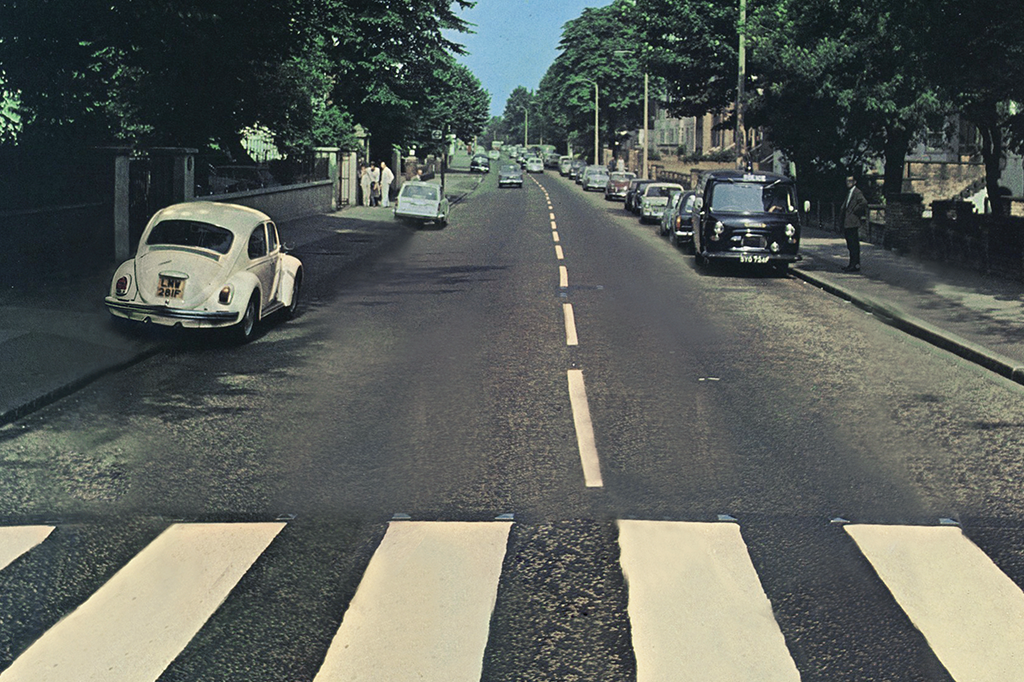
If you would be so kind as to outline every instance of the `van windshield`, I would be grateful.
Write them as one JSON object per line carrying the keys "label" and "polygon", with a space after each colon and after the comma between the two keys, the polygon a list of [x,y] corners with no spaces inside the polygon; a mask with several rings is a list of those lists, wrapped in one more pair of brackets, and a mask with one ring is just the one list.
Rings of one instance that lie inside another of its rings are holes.
{"label": "van windshield", "polygon": [[767,185],[748,182],[727,182],[714,185],[711,210],[733,213],[791,213],[796,211],[794,194],[792,185],[775,183]]}

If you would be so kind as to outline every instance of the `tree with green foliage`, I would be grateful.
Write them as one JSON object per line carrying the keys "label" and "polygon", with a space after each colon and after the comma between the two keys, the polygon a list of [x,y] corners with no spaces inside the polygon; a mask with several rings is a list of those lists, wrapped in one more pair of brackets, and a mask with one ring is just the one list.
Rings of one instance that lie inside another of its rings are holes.
{"label": "tree with green foliage", "polygon": [[441,131],[469,143],[483,131],[489,117],[490,97],[474,74],[465,66],[448,57],[433,71],[431,84],[427,86],[424,105],[410,127],[408,140],[419,148],[439,152],[442,144],[433,138],[433,131]]}
{"label": "tree with green foliage", "polygon": [[595,82],[598,88],[600,137],[603,146],[614,144],[616,130],[635,126],[642,116],[643,76],[642,55],[637,45],[637,34],[631,1],[627,0],[614,0],[609,6],[584,9],[581,15],[565,24],[559,46],[561,51],[547,71],[537,94],[545,118],[559,131],[575,131],[574,143],[586,146],[585,140],[593,139]]}
{"label": "tree with green foliage", "polygon": [[469,0],[265,0],[153,0],[145,3],[117,0],[103,4],[53,0],[45,2],[0,1],[0,77],[11,92],[17,92],[22,137],[83,146],[127,142],[218,148],[240,154],[239,131],[255,124],[271,129],[284,146],[339,143],[347,139],[354,121],[360,121],[383,147],[402,142],[411,123],[421,116],[436,85],[434,74],[447,58],[463,49],[446,35],[468,29],[455,10],[473,6]]}
{"label": "tree with green foliage", "polygon": [[863,0],[854,6],[838,6],[830,0],[779,0],[759,6],[749,25],[752,70],[759,78],[751,103],[750,124],[766,127],[773,143],[803,167],[828,176],[840,192],[842,176],[862,167],[870,158],[884,158],[884,194],[901,192],[906,153],[932,117],[943,114],[943,106],[923,69],[924,57],[932,48],[923,37],[925,13],[919,0],[893,4],[887,0]]}
{"label": "tree with green foliage", "polygon": [[663,85],[658,89],[666,95],[665,107],[678,116],[702,116],[707,113],[724,111],[734,103],[737,83],[739,5],[735,2],[724,3],[713,0],[636,0],[628,10],[628,19],[635,28],[635,41],[641,45],[643,67]]}
{"label": "tree with green foliage", "polygon": [[1007,207],[996,199],[1000,194],[999,180],[1007,146],[1024,153],[1024,119],[1013,102],[1024,103],[1024,5],[1018,0],[936,0],[929,4],[929,21],[925,39],[936,48],[930,54],[927,64],[930,76],[952,108],[977,127],[982,140],[981,151],[986,172],[986,188],[994,211],[1003,211]]}

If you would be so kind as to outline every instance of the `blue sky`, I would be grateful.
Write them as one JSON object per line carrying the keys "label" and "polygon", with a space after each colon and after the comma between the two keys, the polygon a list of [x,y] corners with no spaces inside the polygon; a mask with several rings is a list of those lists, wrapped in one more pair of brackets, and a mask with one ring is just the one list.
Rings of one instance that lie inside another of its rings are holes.
{"label": "blue sky", "polygon": [[462,18],[475,25],[475,34],[452,36],[454,40],[464,45],[470,54],[459,58],[480,80],[483,86],[491,95],[491,115],[502,115],[508,96],[519,84],[533,91],[556,56],[563,25],[581,14],[584,8],[609,5],[612,0],[477,0],[476,7],[461,13]]}

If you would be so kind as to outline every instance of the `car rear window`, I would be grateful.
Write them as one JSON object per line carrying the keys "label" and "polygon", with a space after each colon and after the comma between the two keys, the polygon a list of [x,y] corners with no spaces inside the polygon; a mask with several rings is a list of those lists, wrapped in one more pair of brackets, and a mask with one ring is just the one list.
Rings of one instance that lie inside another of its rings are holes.
{"label": "car rear window", "polygon": [[222,254],[228,254],[233,241],[233,233],[224,228],[207,223],[196,221],[175,219],[161,221],[152,229],[147,240],[147,245],[168,245],[192,247],[210,250]]}
{"label": "car rear window", "polygon": [[408,198],[427,199],[433,200],[437,198],[437,188],[421,184],[406,184],[403,189],[402,195]]}

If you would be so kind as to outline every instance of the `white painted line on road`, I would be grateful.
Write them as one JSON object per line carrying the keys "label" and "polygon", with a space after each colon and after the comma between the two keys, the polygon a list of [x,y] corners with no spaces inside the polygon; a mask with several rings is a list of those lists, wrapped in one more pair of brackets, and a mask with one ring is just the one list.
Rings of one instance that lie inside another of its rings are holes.
{"label": "white painted line on road", "polygon": [[603,483],[591,417],[583,379],[582,370],[568,370],[568,382],[571,406],[584,478],[586,487],[603,487]]}
{"label": "white painted line on road", "polygon": [[563,266],[559,266],[559,286],[564,289],[568,287],[568,277],[567,270],[566,266],[562,265]]}
{"label": "white painted line on road", "polygon": [[552,212],[550,212],[549,215],[550,220],[554,221],[555,219],[555,214]]}
{"label": "white painted line on road", "polygon": [[923,634],[938,658],[956,682],[994,682],[1020,678],[1024,663],[1024,592],[956,527],[881,526],[853,524],[844,526],[906,614]]}
{"label": "white painted line on road", "polygon": [[72,682],[155,681],[220,605],[237,582],[286,524],[282,523],[178,524],[171,526],[131,560],[82,605],[50,629],[0,675],[2,682],[25,681]]}
{"label": "white painted line on road", "polygon": [[358,680],[412,680],[432,682],[479,682],[482,672],[483,658],[511,522],[428,522],[400,521],[391,523],[382,542],[371,559],[314,682],[354,682]]}
{"label": "white painted line on road", "polygon": [[551,223],[551,229],[554,230],[552,231],[557,230],[557,225],[556,221],[552,220]]}
{"label": "white painted line on road", "polygon": [[565,303],[567,304],[563,304],[563,309],[566,331],[566,342],[567,346],[577,346],[578,342],[573,309],[571,304]]}
{"label": "white painted line on road", "polygon": [[558,243],[560,241],[558,232],[556,231],[552,232],[554,242]]}
{"label": "white painted line on road", "polygon": [[7,527],[0,529],[0,569],[4,568],[20,556],[42,542],[53,530],[53,526],[19,526],[17,527]]}
{"label": "white painted line on road", "polygon": [[555,247],[556,257],[559,261],[564,259],[564,254],[561,246],[560,245],[556,245]]}
{"label": "white painted line on road", "polygon": [[636,682],[658,682],[671,680],[797,682],[801,679],[747,552],[737,524],[619,520],[620,561],[628,587],[628,606],[637,671]]}

